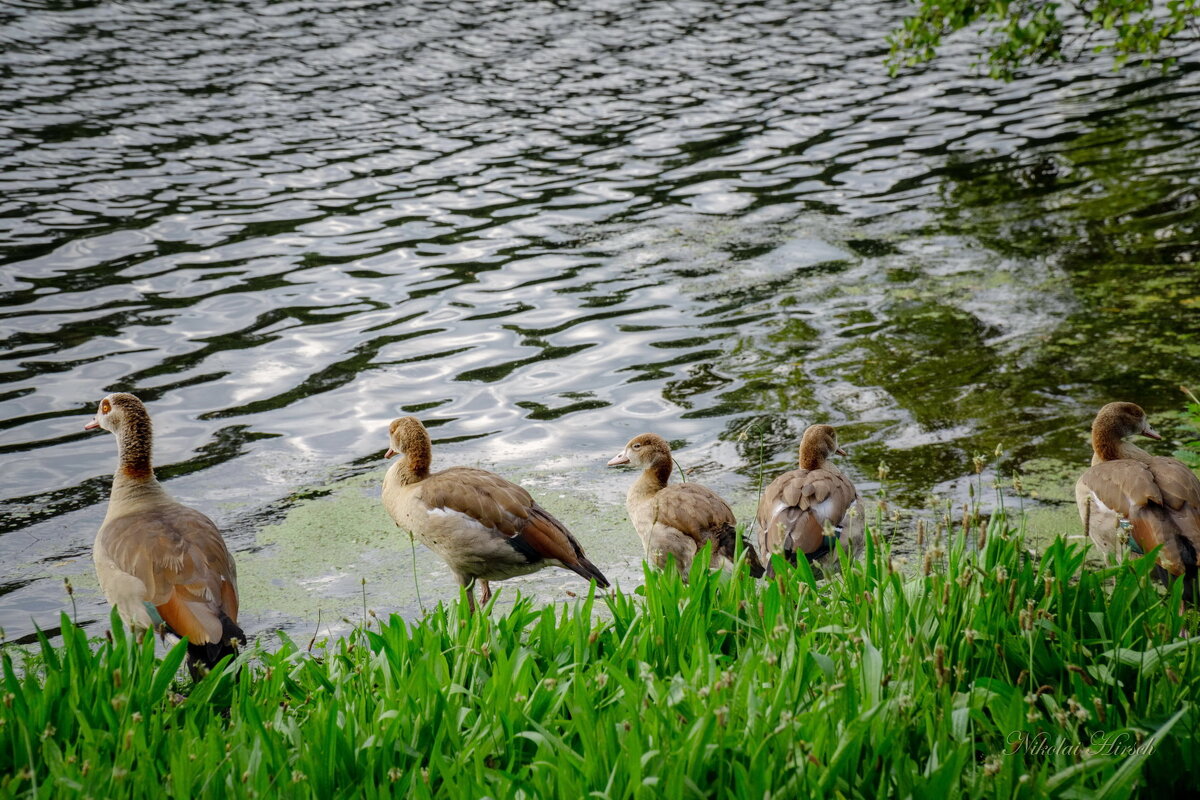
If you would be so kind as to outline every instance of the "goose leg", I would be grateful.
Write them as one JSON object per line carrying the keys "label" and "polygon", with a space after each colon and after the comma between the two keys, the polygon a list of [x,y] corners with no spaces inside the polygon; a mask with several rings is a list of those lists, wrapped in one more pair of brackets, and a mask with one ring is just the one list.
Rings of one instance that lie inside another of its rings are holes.
{"label": "goose leg", "polygon": [[480,606],[486,606],[490,600],[492,595],[489,582],[485,580],[480,580],[479,582],[481,586],[481,591]]}

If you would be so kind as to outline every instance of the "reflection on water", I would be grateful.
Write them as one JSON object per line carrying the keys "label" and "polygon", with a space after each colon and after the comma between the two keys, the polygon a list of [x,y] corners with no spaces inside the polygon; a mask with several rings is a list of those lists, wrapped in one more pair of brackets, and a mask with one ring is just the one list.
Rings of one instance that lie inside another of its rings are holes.
{"label": "reflection on water", "polygon": [[258,532],[290,507],[297,487],[379,468],[387,419],[416,412],[436,427],[441,463],[485,463],[546,473],[553,490],[618,504],[626,479],[592,470],[634,433],[651,429],[680,442],[705,481],[732,493],[751,492],[761,461],[776,470],[792,460],[799,431],[818,419],[843,426],[852,471],[867,488],[884,461],[899,498],[915,506],[931,491],[954,494],[974,455],[1004,445],[1013,464],[1034,456],[1086,462],[1083,434],[1093,409],[1115,396],[1170,411],[1200,367],[1197,182],[1200,72],[1192,61],[1171,78],[1097,65],[1050,69],[1007,85],[973,79],[965,57],[892,80],[881,66],[885,36],[902,7],[793,2],[383,3],[70,4],[29,1],[0,12],[0,321],[0,455],[4,460],[0,625],[13,636],[57,623],[64,574],[85,577],[115,455],[112,440],[79,430],[103,393],[128,389],[149,402],[157,425],[156,457],[173,493],[215,515],[243,556],[262,546]]}

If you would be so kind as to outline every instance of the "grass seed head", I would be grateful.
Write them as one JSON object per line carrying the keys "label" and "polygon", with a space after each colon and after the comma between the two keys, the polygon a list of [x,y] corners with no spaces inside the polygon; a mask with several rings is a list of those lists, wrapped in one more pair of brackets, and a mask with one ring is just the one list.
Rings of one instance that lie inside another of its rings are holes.
{"label": "grass seed head", "polygon": [[1075,698],[1071,696],[1068,700],[1067,706],[1069,713],[1081,722],[1085,722],[1090,719],[1090,713],[1079,704]]}
{"label": "grass seed head", "polygon": [[1019,626],[1022,631],[1029,632],[1033,631],[1035,615],[1032,600],[1028,600],[1026,606],[1019,612]]}

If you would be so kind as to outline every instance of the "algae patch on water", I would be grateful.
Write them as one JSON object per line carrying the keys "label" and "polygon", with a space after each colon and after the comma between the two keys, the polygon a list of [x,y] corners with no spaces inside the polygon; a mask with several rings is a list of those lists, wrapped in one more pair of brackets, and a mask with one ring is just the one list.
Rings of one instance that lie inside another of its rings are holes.
{"label": "algae patch on water", "polygon": [[1024,508],[1024,524],[1028,540],[1040,551],[1045,550],[1057,538],[1088,543],[1089,549],[1086,562],[1089,568],[1102,568],[1106,562],[1106,555],[1091,545],[1081,522],[1075,496],[1075,483],[1084,470],[1078,464],[1051,458],[1037,458],[1024,461],[1020,469],[1022,487],[1034,502]]}
{"label": "algae patch on water", "polygon": [[383,472],[364,474],[319,488],[326,491],[307,492],[287,512],[282,521],[262,527],[257,533],[255,551],[239,556],[239,581],[245,618],[255,628],[254,618],[264,624],[285,627],[300,620],[362,618],[364,589],[368,607],[388,612],[408,610],[417,604],[413,578],[413,555],[408,535],[397,528],[382,508],[378,494]]}
{"label": "algae patch on water", "polygon": [[[396,526],[381,505],[382,469],[301,491],[295,494],[281,521],[263,526],[256,534],[255,548],[238,556],[243,622],[249,632],[280,628],[311,632],[314,621],[321,619],[320,635],[335,633],[364,618],[364,610],[413,618],[440,602],[457,600],[459,588],[455,577],[440,558]],[[564,488],[550,472],[527,471],[517,474],[507,476],[528,488],[537,500],[574,532],[591,558],[611,580],[629,588],[641,580],[640,545],[624,517],[624,506],[582,494],[576,487]],[[551,568],[492,586],[507,606],[519,591],[543,601],[564,600],[587,591],[587,583],[569,571]]]}

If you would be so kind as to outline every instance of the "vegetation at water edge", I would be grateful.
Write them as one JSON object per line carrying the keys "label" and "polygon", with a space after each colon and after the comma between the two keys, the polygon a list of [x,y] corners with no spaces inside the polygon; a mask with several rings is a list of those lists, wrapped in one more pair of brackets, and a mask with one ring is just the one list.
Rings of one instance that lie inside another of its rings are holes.
{"label": "vegetation at water edge", "polygon": [[871,541],[866,558],[832,581],[817,582],[804,564],[768,582],[708,572],[699,559],[685,585],[673,571],[646,573],[643,589],[539,608],[520,598],[508,612],[463,616],[463,604],[439,607],[417,622],[367,617],[352,635],[308,648],[282,635],[275,651],[257,646],[195,685],[178,683],[183,645],[156,659],[152,641],[133,642],[114,616],[112,638],[93,643],[64,617],[62,646],[43,640],[32,652],[4,650],[0,713],[0,791],[26,797],[79,792],[89,796],[304,797],[414,796],[603,797],[805,796],[818,793],[852,797],[1127,796],[1136,791],[1174,792],[1197,785],[1200,678],[1193,638],[1197,616],[1149,579],[1152,558],[1086,572],[1084,545],[1061,539],[1037,556],[1001,513],[983,525],[932,533],[907,573],[892,562],[887,544]]}

